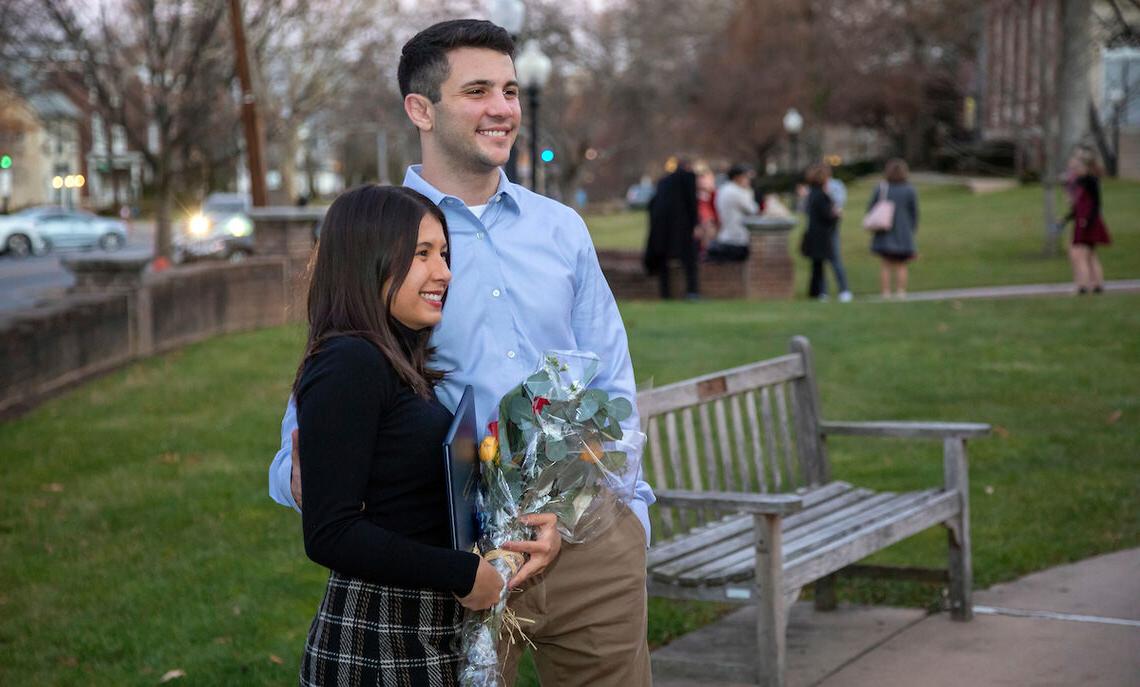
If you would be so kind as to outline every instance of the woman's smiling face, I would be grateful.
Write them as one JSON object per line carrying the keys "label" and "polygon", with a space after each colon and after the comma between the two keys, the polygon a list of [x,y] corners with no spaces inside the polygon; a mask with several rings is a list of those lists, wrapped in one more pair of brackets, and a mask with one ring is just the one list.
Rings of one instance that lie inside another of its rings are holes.
{"label": "woman's smiling face", "polygon": [[443,300],[451,278],[448,262],[448,247],[442,225],[430,213],[425,215],[421,221],[414,255],[407,274],[392,302],[391,314],[397,321],[414,330],[435,326],[441,321]]}

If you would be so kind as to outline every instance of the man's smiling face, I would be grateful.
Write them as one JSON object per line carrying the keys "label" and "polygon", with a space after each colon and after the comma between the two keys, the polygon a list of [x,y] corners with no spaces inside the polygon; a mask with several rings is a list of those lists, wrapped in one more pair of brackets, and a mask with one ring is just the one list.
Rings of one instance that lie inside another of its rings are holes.
{"label": "man's smiling face", "polygon": [[507,161],[521,122],[519,89],[511,56],[490,49],[465,47],[448,51],[449,75],[441,86],[440,100],[434,104],[435,116],[433,132],[440,150],[453,163],[473,171],[485,171],[504,165]]}

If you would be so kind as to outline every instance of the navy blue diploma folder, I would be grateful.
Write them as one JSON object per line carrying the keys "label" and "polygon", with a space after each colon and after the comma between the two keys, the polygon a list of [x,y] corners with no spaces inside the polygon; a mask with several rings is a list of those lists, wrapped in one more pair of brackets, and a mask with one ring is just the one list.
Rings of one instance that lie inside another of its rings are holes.
{"label": "navy blue diploma folder", "polygon": [[474,394],[472,386],[467,384],[454,414],[454,418],[446,436],[443,447],[452,547],[458,550],[472,551],[478,538],[479,532],[476,513],[476,497],[479,479],[478,434],[474,406]]}

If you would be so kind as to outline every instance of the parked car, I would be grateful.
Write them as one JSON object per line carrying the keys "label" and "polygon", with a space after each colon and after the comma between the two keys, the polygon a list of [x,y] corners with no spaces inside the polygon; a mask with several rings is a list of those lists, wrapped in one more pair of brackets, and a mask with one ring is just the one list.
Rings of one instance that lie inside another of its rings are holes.
{"label": "parked car", "polygon": [[174,238],[174,262],[179,263],[208,259],[221,259],[233,262],[240,262],[254,253],[253,224],[248,214],[251,204],[248,194],[224,193],[213,193],[207,196],[200,211],[178,226]]}
{"label": "parked car", "polygon": [[56,248],[76,248],[91,249],[96,247],[109,251],[116,251],[123,247],[127,240],[127,225],[118,219],[99,216],[84,210],[70,210],[56,206],[40,206],[22,211],[28,217],[32,219],[37,230],[49,250]]}
{"label": "parked car", "polygon": [[0,216],[0,253],[17,258],[23,258],[30,255],[46,253],[48,247],[36,228],[34,218],[28,209],[6,216]]}

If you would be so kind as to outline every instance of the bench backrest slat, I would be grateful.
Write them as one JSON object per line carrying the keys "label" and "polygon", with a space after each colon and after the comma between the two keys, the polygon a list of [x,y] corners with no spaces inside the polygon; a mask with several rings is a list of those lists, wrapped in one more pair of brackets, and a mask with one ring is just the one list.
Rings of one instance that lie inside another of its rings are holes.
{"label": "bench backrest slat", "polygon": [[783,491],[783,480],[780,468],[780,462],[775,425],[772,411],[771,390],[768,386],[759,390],[760,398],[760,406],[767,457],[767,466],[771,474],[772,491],[779,492]]}
{"label": "bench backrest slat", "polygon": [[[664,477],[669,474],[664,465],[659,434],[658,417],[646,417],[642,415],[643,422],[647,420],[644,430],[648,447],[653,474],[643,476],[651,485],[660,482],[662,487],[673,485],[664,483]],[[663,538],[667,539],[672,537],[675,529],[674,522],[673,509],[663,507],[658,509],[659,517],[653,519],[653,530],[662,532]]]}
{"label": "bench backrest slat", "polygon": [[785,473],[793,482],[803,483],[803,472],[798,480],[792,479],[796,462],[793,458],[794,449],[790,432],[792,423],[789,417],[788,406],[786,400],[786,384],[779,384],[774,387],[777,409],[777,424],[782,442]]}
{"label": "bench backrest slat", "polygon": [[746,413],[751,433],[751,443],[753,466],[757,482],[757,490],[762,493],[768,493],[768,483],[764,461],[764,453],[762,447],[762,437],[759,424],[755,393],[749,391],[745,396]]}
{"label": "bench backrest slat", "polygon": [[698,409],[701,428],[701,436],[704,449],[704,454],[710,490],[723,490],[723,484],[720,478],[720,472],[717,465],[715,453],[713,449],[713,433],[707,404],[701,404]]}
{"label": "bench backrest slat", "polygon": [[741,410],[741,394],[727,399],[730,405],[733,429],[733,440],[734,456],[741,484],[741,491],[755,491],[757,488],[755,484],[747,455],[747,446],[745,442],[744,427]]}

